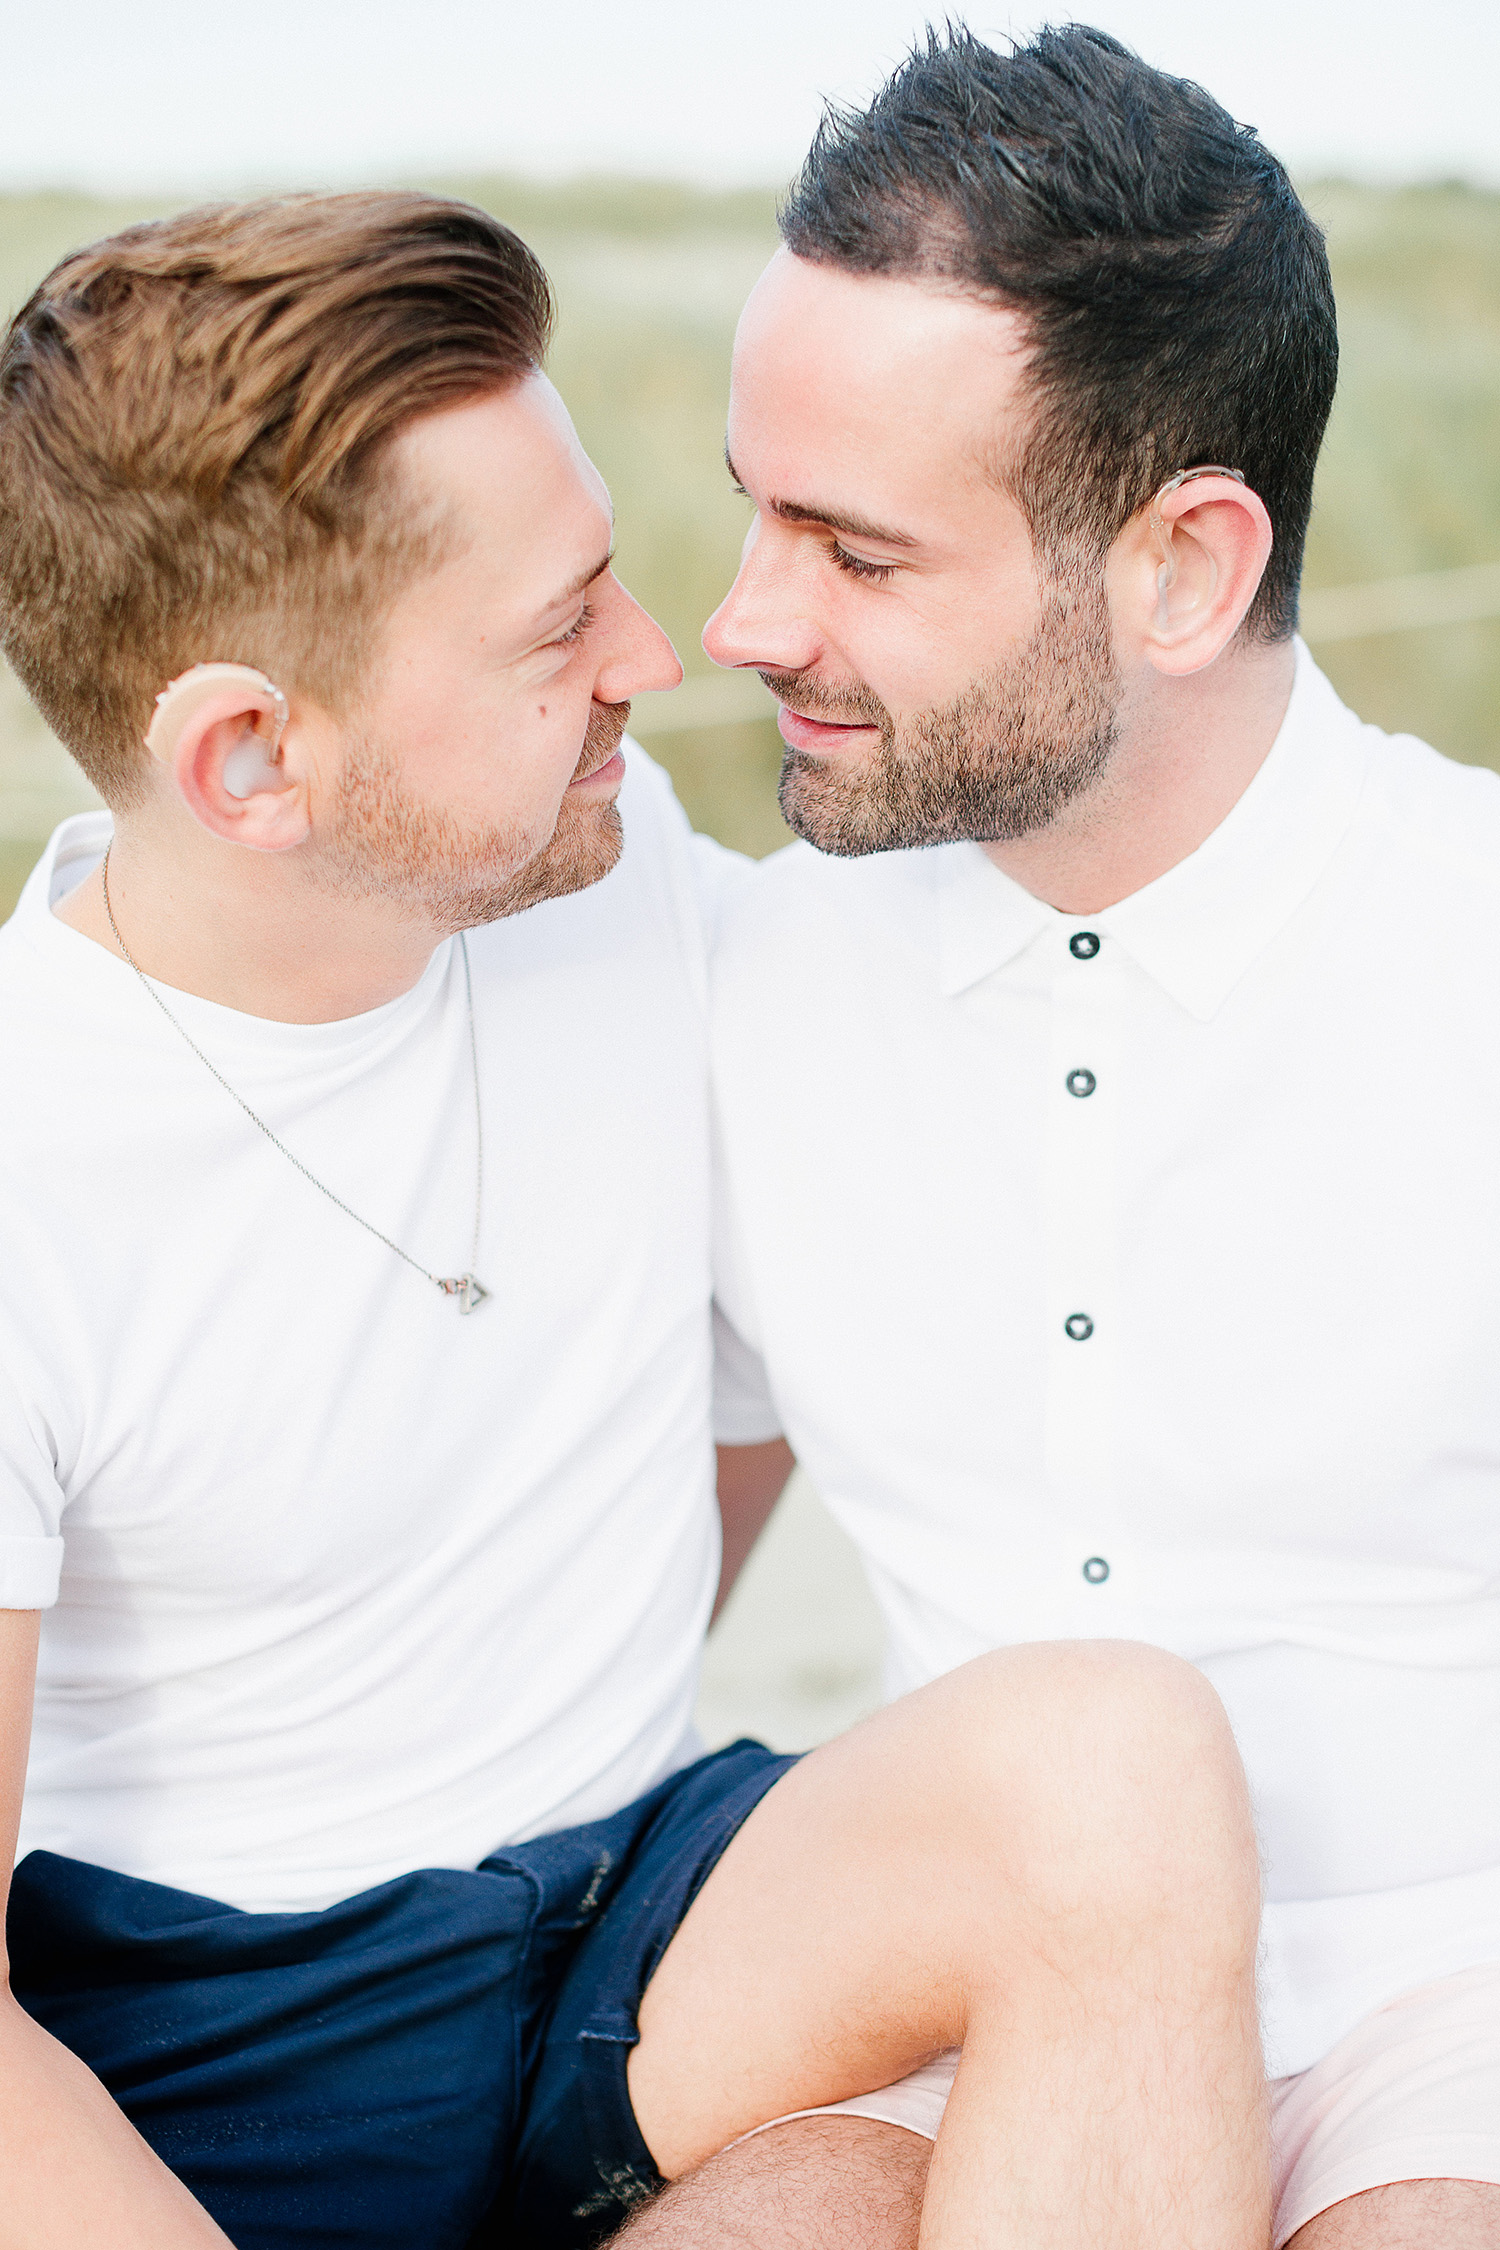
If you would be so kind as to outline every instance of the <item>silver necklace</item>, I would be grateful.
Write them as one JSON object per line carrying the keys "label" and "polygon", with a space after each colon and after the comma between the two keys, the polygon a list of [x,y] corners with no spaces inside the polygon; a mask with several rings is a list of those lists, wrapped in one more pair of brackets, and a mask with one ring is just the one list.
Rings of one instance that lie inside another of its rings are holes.
{"label": "silver necklace", "polygon": [[[328,1200],[446,1295],[457,1300],[460,1313],[470,1314],[493,1293],[480,1283],[471,1269],[458,1276],[443,1277],[431,1272],[328,1188],[280,1139],[225,1078],[174,1015],[132,955],[114,918],[108,884],[109,846],[106,850],[101,870],[104,905],[109,924],[120,952],[158,1008],[198,1059],[272,1145]],[[469,1037],[474,1094],[477,1152],[474,1230],[470,1265],[477,1259],[482,1205],[483,1161],[482,1120],[471,974],[466,938],[461,932],[459,939],[465,974]]]}

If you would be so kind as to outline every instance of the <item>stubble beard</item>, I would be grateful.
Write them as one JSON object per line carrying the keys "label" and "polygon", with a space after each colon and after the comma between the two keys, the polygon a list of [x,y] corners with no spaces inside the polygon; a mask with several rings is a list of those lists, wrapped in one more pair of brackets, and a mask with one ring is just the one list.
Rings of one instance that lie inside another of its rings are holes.
{"label": "stubble beard", "polygon": [[1102,777],[1116,749],[1121,685],[1102,577],[1081,567],[1048,577],[1037,631],[1017,656],[977,677],[952,701],[899,723],[864,683],[832,688],[797,673],[761,672],[767,686],[794,710],[835,721],[879,727],[880,747],[858,767],[788,747],[783,757],[779,793],[784,818],[796,833],[830,855],[853,856],[961,841],[1010,842],[1043,829]]}
{"label": "stubble beard", "polygon": [[[447,810],[418,803],[403,786],[399,763],[384,746],[362,736],[351,743],[321,849],[324,880],[346,897],[379,898],[446,934],[476,928],[593,885],[612,870],[624,845],[618,805],[564,792],[554,832],[538,850],[517,823],[496,823],[470,829]],[[595,771],[614,754],[624,733],[631,706],[594,704],[574,779]]]}

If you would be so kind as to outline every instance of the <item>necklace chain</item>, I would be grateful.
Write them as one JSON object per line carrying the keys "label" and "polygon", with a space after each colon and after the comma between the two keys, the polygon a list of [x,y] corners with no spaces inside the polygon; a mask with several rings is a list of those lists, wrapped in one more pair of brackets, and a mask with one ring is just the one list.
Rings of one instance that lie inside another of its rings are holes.
{"label": "necklace chain", "polygon": [[100,874],[106,915],[119,950],[156,1006],[204,1067],[278,1152],[331,1203],[446,1295],[458,1299],[460,1312],[470,1313],[491,1294],[477,1280],[471,1268],[477,1259],[481,1222],[483,1182],[483,1132],[471,970],[465,933],[458,934],[464,970],[476,1130],[476,1178],[474,1228],[469,1271],[457,1277],[442,1277],[428,1270],[381,1230],[346,1203],[309,1169],[245,1100],[191,1037],[132,955],[116,922],[110,897],[108,871],[111,846],[106,848]]}

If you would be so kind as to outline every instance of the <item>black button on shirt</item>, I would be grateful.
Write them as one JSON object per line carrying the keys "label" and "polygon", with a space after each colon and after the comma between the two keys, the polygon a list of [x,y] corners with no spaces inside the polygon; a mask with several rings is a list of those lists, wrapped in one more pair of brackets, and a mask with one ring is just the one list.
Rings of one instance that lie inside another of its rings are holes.
{"label": "black button on shirt", "polygon": [[1086,1581],[1092,1585],[1101,1584],[1107,1580],[1110,1574],[1110,1566],[1103,1557],[1094,1556],[1085,1561],[1082,1567],[1082,1573]]}
{"label": "black button on shirt", "polygon": [[1078,931],[1069,940],[1069,949],[1073,956],[1080,960],[1093,959],[1101,949],[1101,940],[1097,934],[1091,931]]}
{"label": "black button on shirt", "polygon": [[1072,1340],[1078,1341],[1087,1340],[1094,1332],[1094,1324],[1091,1317],[1080,1311],[1067,1316],[1064,1325],[1067,1336]]}
{"label": "black button on shirt", "polygon": [[1091,1096],[1096,1089],[1097,1081],[1095,1075],[1089,1070],[1080,1068],[1070,1072],[1065,1081],[1068,1092],[1076,1098],[1082,1099]]}

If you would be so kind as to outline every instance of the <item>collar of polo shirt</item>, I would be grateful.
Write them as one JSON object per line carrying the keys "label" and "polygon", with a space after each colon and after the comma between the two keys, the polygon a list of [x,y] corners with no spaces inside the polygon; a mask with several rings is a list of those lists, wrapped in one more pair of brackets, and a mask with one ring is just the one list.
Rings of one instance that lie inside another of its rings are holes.
{"label": "collar of polo shirt", "polygon": [[1285,719],[1265,763],[1227,817],[1194,853],[1145,888],[1097,915],[1067,916],[1048,906],[994,866],[978,844],[964,844],[935,855],[939,921],[939,981],[944,994],[959,994],[1014,959],[1044,931],[1085,925],[1116,942],[1172,999],[1202,1021],[1210,1018],[1311,891],[1350,825],[1364,780],[1360,722],[1346,710],[1299,640],[1295,684]]}

